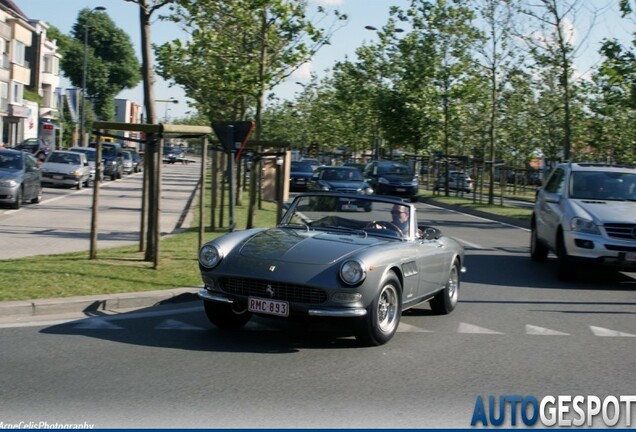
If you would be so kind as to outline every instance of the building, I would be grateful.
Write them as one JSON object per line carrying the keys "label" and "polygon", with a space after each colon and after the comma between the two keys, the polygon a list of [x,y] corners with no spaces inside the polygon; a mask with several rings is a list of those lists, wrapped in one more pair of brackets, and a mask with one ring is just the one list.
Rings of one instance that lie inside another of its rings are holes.
{"label": "building", "polygon": [[[138,124],[142,123],[143,113],[143,107],[140,105],[127,99],[115,99],[115,122],[124,123]],[[143,138],[139,132],[123,131],[113,131],[120,137],[117,141],[128,147],[133,147],[140,150],[139,145],[135,140],[139,140]]]}
{"label": "building", "polygon": [[[31,85],[31,66],[27,59],[27,49],[33,45],[33,36],[36,31],[22,11],[10,0],[0,0],[0,142],[12,147],[25,138],[25,132],[28,137],[34,114],[24,101],[24,90]],[[36,125],[35,136],[37,136],[37,122]]]}

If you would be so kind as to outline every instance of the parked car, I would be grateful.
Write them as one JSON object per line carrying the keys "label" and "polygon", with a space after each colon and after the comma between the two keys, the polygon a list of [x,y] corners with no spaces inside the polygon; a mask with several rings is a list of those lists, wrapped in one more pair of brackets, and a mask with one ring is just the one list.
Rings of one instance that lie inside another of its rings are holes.
{"label": "parked car", "polygon": [[21,142],[20,144],[16,145],[14,149],[28,152],[34,155],[38,160],[43,161],[46,157],[50,150],[48,145],[43,141],[37,138],[28,138]]}
{"label": "parked car", "polygon": [[134,164],[133,157],[131,153],[131,152],[123,150],[122,154],[123,158],[123,173],[126,174],[132,174],[134,171]]}
{"label": "parked car", "polygon": [[313,169],[311,163],[304,161],[292,161],[290,168],[290,191],[304,191],[307,189],[307,185],[313,174]]}
{"label": "parked car", "polygon": [[416,200],[419,192],[419,183],[418,178],[411,167],[403,163],[389,160],[373,161],[366,165],[364,172],[364,176],[377,194],[403,197],[407,197],[414,201]]}
{"label": "parked car", "polygon": [[575,279],[580,269],[593,268],[626,271],[636,271],[636,167],[583,163],[562,163],[555,167],[543,187],[538,190],[531,221],[531,232],[530,253],[534,261],[545,261],[550,251],[555,253],[558,261],[558,277],[563,280]]}
{"label": "parked car", "polygon": [[[396,198],[332,193],[308,193],[297,195],[276,228],[236,231],[217,238],[205,244],[199,251],[199,266],[205,288],[199,291],[208,320],[221,329],[235,329],[243,327],[253,315],[276,318],[313,318],[343,320],[362,345],[380,345],[389,341],[396,332],[403,310],[429,300],[433,314],[449,314],[457,305],[460,289],[460,274],[463,270],[464,250],[458,242],[444,235],[437,229],[417,222],[416,206]],[[406,227],[401,233],[391,222],[397,206],[406,215]],[[367,206],[372,209],[368,213],[362,209]],[[363,207],[357,204],[367,200]]]}
{"label": "parked car", "polygon": [[[122,147],[119,143],[109,142],[104,142],[102,145],[102,160],[104,169],[103,171],[103,175],[108,177],[112,180],[121,179],[123,175],[123,162]],[[93,142],[89,144],[89,146],[95,148],[97,143]]]}
{"label": "parked car", "polygon": [[132,157],[133,163],[133,172],[135,173],[142,172],[143,168],[143,161],[140,154],[136,151],[130,150],[125,150],[130,152]]}
{"label": "parked car", "polygon": [[78,190],[84,186],[88,186],[90,179],[90,168],[85,154],[76,152],[56,150],[49,153],[41,168],[43,185],[75,186]]}
{"label": "parked car", "polygon": [[[95,178],[96,168],[95,160],[96,162],[96,149],[88,147],[73,147],[68,150],[75,152],[84,153],[86,156],[90,169],[90,179],[92,182]],[[100,181],[104,180],[103,179],[103,168],[102,170],[102,174],[100,177]]]}
{"label": "parked car", "polygon": [[24,202],[39,203],[42,196],[42,190],[39,163],[32,154],[27,152],[9,149],[0,149],[0,203],[7,204],[14,209],[19,209]]}
{"label": "parked car", "polygon": [[333,166],[321,166],[315,170],[308,185],[307,189],[311,191],[333,191],[354,194],[366,194],[370,195],[374,193],[373,189],[369,185],[360,171],[356,167]]}
{"label": "parked car", "polygon": [[184,150],[178,147],[164,146],[163,151],[163,158],[164,162],[173,164],[178,161],[184,162],[186,159]]}
{"label": "parked car", "polygon": [[[455,190],[463,192],[470,193],[474,190],[473,182],[469,175],[463,172],[459,171],[448,171],[448,190]],[[446,190],[446,179],[443,174],[438,177],[434,186],[434,191],[442,190]]]}

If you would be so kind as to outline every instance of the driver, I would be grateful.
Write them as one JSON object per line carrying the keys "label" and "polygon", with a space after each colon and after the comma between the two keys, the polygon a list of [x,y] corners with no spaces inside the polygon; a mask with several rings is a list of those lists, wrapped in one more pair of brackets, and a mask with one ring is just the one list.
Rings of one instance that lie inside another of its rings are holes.
{"label": "driver", "polygon": [[400,229],[403,235],[409,235],[409,214],[408,207],[402,205],[396,204],[391,208],[392,223]]}

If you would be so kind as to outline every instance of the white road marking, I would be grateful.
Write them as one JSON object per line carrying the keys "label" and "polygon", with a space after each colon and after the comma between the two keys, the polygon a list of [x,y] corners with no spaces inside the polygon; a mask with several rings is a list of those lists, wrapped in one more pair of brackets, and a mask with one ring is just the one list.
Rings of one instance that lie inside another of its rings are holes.
{"label": "white road marking", "polygon": [[636,337],[636,335],[628,333],[618,331],[605,328],[593,326],[589,326],[590,329],[595,336],[608,337]]}
{"label": "white road marking", "polygon": [[571,334],[542,327],[526,324],[525,329],[526,327],[526,334],[533,335],[548,335],[563,336],[567,336]]}
{"label": "white road marking", "polygon": [[457,331],[458,333],[481,334],[505,334],[500,332],[489,329],[466,323],[461,322],[458,327]]}
{"label": "white road marking", "polygon": [[408,324],[401,322],[398,327],[397,332],[404,333],[432,333],[432,331],[428,330]]}

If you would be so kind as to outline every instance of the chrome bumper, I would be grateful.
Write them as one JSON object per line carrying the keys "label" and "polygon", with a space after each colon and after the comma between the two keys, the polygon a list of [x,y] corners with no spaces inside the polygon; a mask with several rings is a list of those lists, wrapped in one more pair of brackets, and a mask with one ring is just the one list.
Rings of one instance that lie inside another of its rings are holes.
{"label": "chrome bumper", "polygon": [[[307,310],[308,316],[329,317],[360,317],[365,316],[367,312],[365,308],[342,309],[324,308],[326,309],[315,308]],[[233,299],[224,295],[211,292],[205,289],[201,289],[198,293],[199,297],[205,300],[231,304],[233,303]]]}

